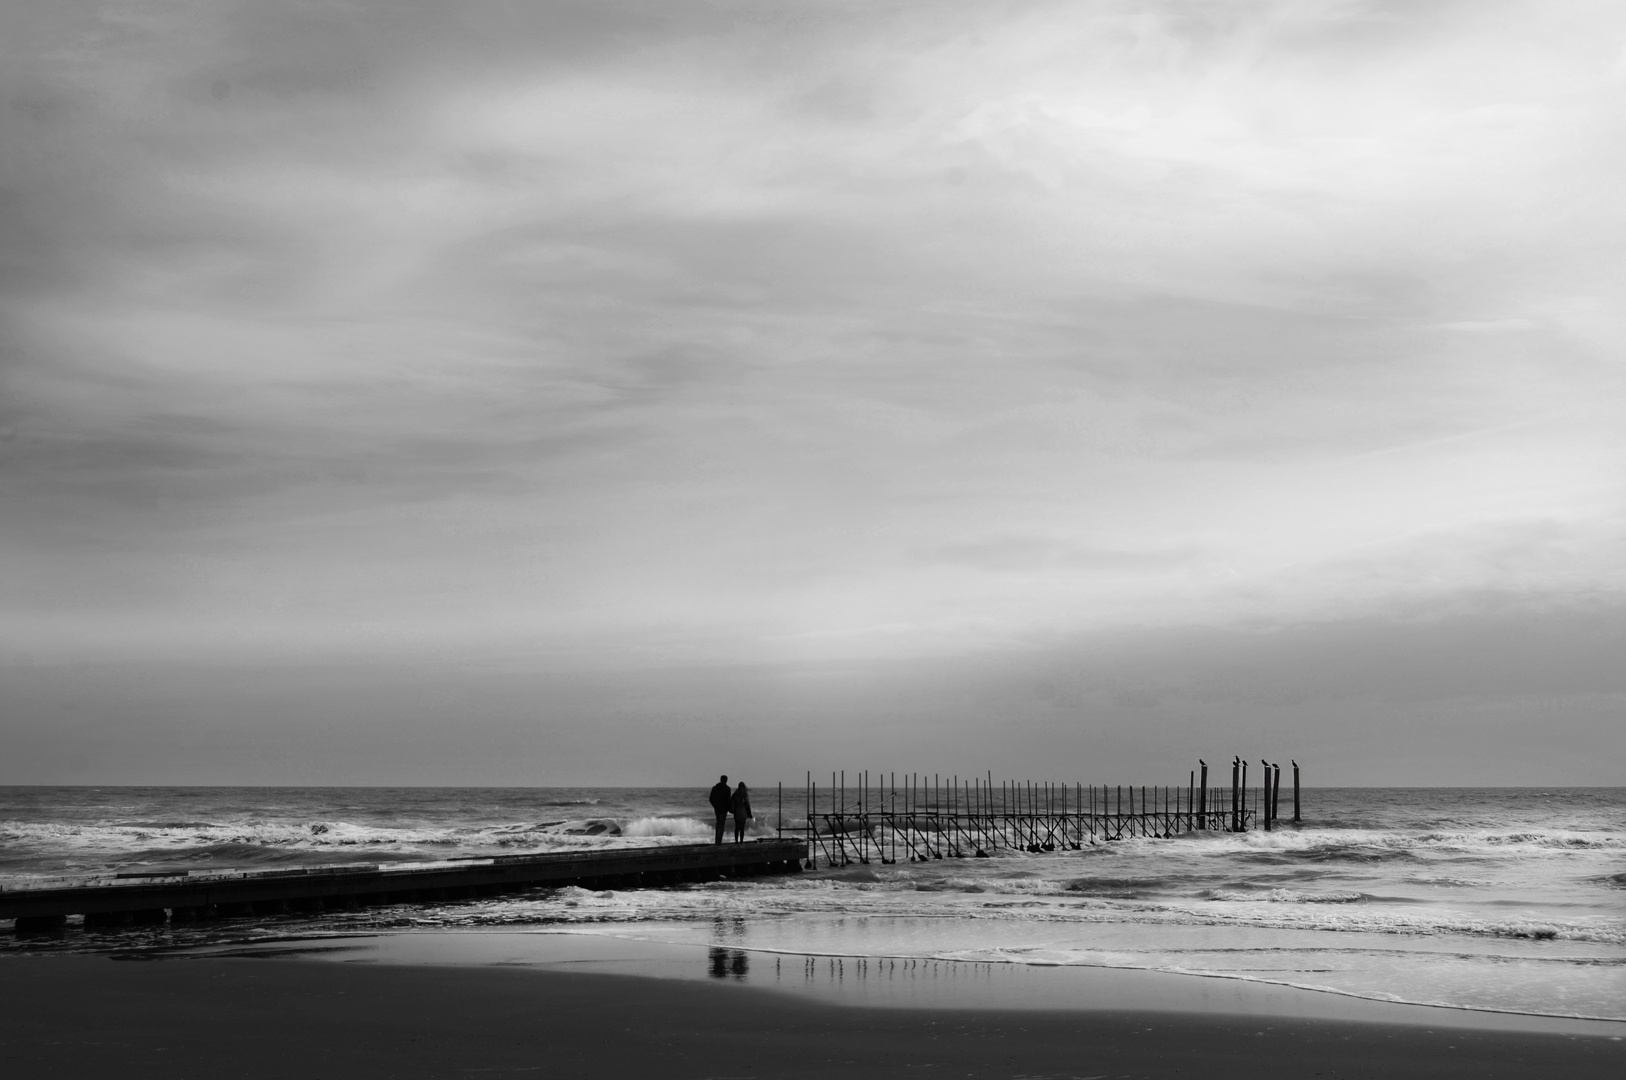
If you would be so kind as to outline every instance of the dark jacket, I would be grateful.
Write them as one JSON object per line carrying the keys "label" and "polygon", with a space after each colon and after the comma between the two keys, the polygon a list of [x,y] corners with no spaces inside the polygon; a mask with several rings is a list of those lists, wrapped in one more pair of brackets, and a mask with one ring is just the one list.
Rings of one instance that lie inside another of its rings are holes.
{"label": "dark jacket", "polygon": [[729,786],[725,783],[719,782],[710,790],[709,799],[711,805],[718,816],[729,814],[731,802],[731,792]]}
{"label": "dark jacket", "polygon": [[733,793],[729,808],[737,818],[753,818],[749,802],[749,795],[745,784],[741,783]]}

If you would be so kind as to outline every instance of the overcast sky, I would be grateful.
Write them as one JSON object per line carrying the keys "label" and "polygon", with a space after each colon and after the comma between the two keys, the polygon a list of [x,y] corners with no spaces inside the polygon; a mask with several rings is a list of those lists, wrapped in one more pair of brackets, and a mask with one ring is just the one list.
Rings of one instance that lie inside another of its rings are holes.
{"label": "overcast sky", "polygon": [[760,782],[857,767],[1154,783],[1182,779],[1197,755],[1298,758],[1325,783],[1621,783],[1626,737],[1626,14],[1616,2],[737,3],[27,0],[0,13],[0,672],[1,782],[699,783],[722,769]]}

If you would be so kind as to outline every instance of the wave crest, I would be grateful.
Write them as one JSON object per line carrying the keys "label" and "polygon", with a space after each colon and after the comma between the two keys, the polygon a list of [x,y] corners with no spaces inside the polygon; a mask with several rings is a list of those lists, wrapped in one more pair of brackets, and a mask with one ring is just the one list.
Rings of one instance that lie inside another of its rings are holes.
{"label": "wave crest", "polygon": [[1276,887],[1266,892],[1248,892],[1220,889],[1204,890],[1203,899],[1225,902],[1260,902],[1306,904],[1338,904],[1359,903],[1369,899],[1364,893],[1339,891],[1322,893],[1315,893]]}
{"label": "wave crest", "polygon": [[714,826],[692,818],[652,817],[643,817],[630,822],[622,829],[622,834],[629,837],[679,837],[697,839],[710,839],[714,837]]}

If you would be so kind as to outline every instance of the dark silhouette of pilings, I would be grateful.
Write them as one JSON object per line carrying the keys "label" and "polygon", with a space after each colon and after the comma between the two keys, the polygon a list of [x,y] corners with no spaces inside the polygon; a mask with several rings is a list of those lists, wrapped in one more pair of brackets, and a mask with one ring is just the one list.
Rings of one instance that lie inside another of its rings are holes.
{"label": "dark silhouette of pilings", "polygon": [[1245,774],[1244,766],[1240,758],[1233,758],[1232,766],[1231,791],[1232,824],[1231,831],[1241,833],[1241,817],[1243,812],[1242,795],[1242,785]]}
{"label": "dark silhouette of pilings", "polygon": [[1300,779],[1298,763],[1290,758],[1293,772],[1293,821],[1297,823],[1301,822],[1300,803]]}
{"label": "dark silhouette of pilings", "polygon": [[1199,797],[1198,808],[1199,813],[1198,824],[1199,829],[1205,828],[1206,817],[1208,806],[1208,767],[1205,760],[1199,759],[1200,771]]}
{"label": "dark silhouette of pilings", "polygon": [[[822,795],[808,773],[802,831],[806,837],[809,867],[873,863],[924,862],[973,857],[984,858],[1002,848],[1035,853],[1071,849],[1134,838],[1167,838],[1195,831],[1244,832],[1255,825],[1269,830],[1279,815],[1280,767],[1267,761],[1257,803],[1249,806],[1246,759],[1233,757],[1229,811],[1222,810],[1224,788],[1209,789],[1206,760],[1188,774],[1187,786],[1106,786],[1020,781],[995,781],[990,772],[974,778],[933,774],[879,774],[879,784],[868,771],[857,772],[856,789],[849,790],[843,771],[832,771],[828,795]],[[781,834],[797,831],[780,824]]]}
{"label": "dark silhouette of pilings", "polygon": [[1270,832],[1272,824],[1270,794],[1270,763],[1262,758],[1261,763],[1263,767],[1262,796],[1260,800],[1260,820],[1265,832]]}

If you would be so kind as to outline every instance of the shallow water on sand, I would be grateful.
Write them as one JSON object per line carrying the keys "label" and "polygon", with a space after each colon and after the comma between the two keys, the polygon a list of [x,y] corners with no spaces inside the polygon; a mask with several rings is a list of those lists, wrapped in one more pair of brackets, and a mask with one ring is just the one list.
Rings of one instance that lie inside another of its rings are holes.
{"label": "shallow water on sand", "polygon": [[1527,1031],[1600,1036],[1626,1042],[1626,1023],[1439,1008],[1304,991],[1271,983],[1075,965],[1053,966],[918,958],[807,956],[720,945],[678,944],[626,937],[604,928],[515,932],[510,930],[414,931],[379,934],[332,934],[238,942],[144,953],[145,957],[292,959],[342,963],[418,966],[500,966],[698,981],[723,981],[835,1005],[863,1007],[1202,1013],[1247,1017],[1338,1020],[1431,1027]]}

